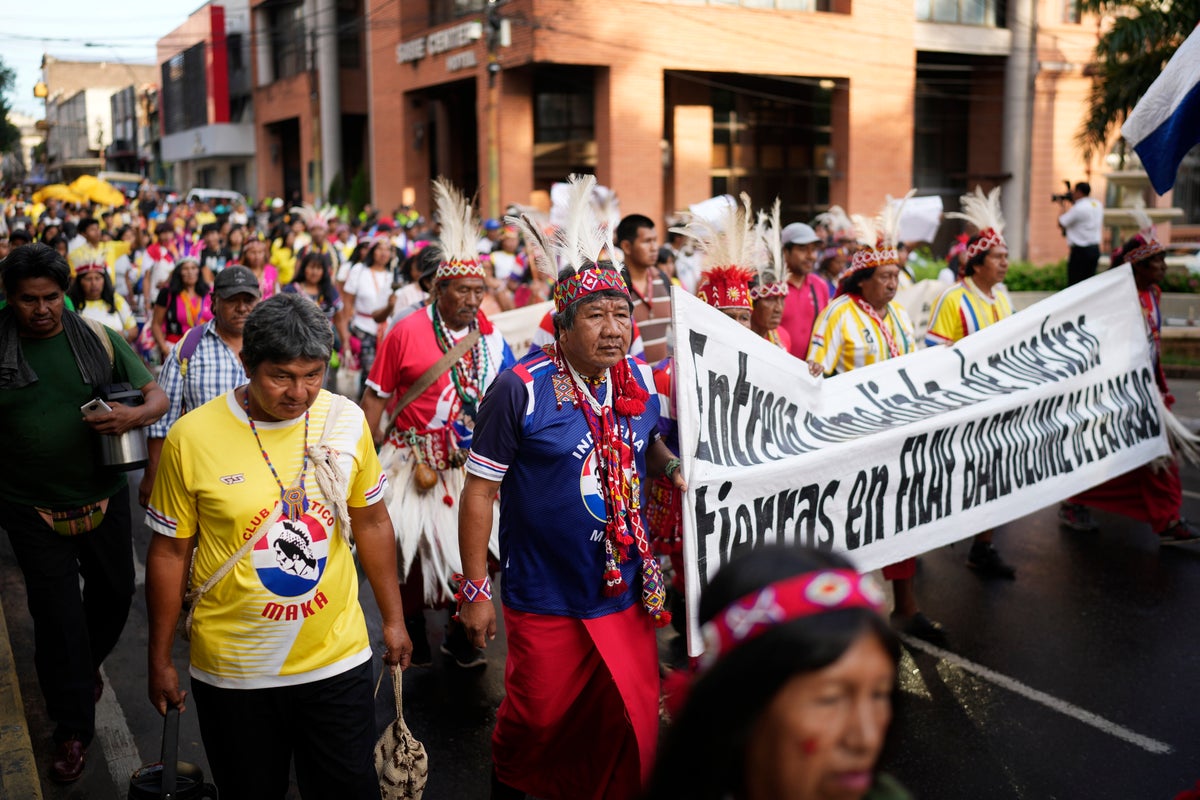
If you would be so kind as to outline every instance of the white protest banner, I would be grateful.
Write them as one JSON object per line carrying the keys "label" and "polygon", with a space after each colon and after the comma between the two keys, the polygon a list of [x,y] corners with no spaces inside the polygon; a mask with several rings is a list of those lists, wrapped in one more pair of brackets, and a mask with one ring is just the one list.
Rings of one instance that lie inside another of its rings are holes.
{"label": "white protest banner", "polygon": [[1122,266],[1070,288],[948,347],[934,347],[828,379],[812,379],[806,365],[684,292],[673,292],[676,398],[683,469],[689,488],[683,504],[689,647],[692,656],[702,649],[695,616],[701,589],[736,552],[770,542],[796,543],[845,553],[861,571],[874,570],[1019,518],[1170,453],[1142,315],[1130,269]]}
{"label": "white protest banner", "polygon": [[548,301],[510,310],[490,316],[490,320],[501,334],[512,350],[515,358],[520,359],[529,351],[535,333],[546,314],[553,309],[553,301]]}

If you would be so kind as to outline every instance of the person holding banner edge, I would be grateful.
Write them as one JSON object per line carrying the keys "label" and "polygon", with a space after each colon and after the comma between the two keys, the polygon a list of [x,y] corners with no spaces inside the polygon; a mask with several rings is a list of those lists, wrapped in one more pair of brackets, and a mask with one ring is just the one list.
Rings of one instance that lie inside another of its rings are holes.
{"label": "person holding banner edge", "polygon": [[[837,295],[818,317],[808,355],[810,366],[818,366],[828,376],[915,352],[914,328],[909,315],[894,299],[899,285],[899,252],[893,247],[902,203],[896,204],[889,198],[880,216],[873,220],[855,214],[853,218],[861,242],[868,242],[855,251],[849,267],[842,275]],[[916,558],[909,558],[883,568],[883,577],[892,582],[894,598],[892,623],[905,633],[935,644],[945,644],[946,634],[942,625],[930,619],[920,610],[915,591]]]}
{"label": "person holding banner edge", "polygon": [[[1151,463],[1116,477],[1079,495],[1069,498],[1059,509],[1059,521],[1062,526],[1077,531],[1090,532],[1098,530],[1088,510],[1089,506],[1131,517],[1149,523],[1163,545],[1185,544],[1200,541],[1200,530],[1180,516],[1183,497],[1178,461],[1172,457],[1166,464]],[[1167,384],[1161,363],[1161,289],[1158,285],[1166,274],[1165,249],[1153,236],[1151,219],[1142,211],[1136,209],[1142,230],[1114,253],[1112,259],[1113,268],[1127,262],[1131,265],[1151,347],[1156,381],[1168,413],[1175,401]]]}
{"label": "person holding banner edge", "polygon": [[[962,280],[944,292],[935,303],[925,341],[927,346],[950,345],[966,336],[1012,315],[1012,305],[1002,284],[1008,268],[1008,252],[1003,236],[1004,222],[1000,205],[1000,187],[995,187],[987,196],[978,185],[974,194],[963,195],[960,200],[964,211],[947,213],[945,217],[964,219],[976,228],[977,232],[968,242],[965,255],[966,261]],[[966,564],[984,578],[1015,579],[1016,569],[1003,560],[992,544],[994,531],[988,530],[975,535]]]}

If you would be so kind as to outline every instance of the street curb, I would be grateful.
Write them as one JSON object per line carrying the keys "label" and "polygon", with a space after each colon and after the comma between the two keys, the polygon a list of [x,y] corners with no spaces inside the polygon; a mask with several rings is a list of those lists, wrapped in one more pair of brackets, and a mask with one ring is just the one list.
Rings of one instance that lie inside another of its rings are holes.
{"label": "street curb", "polygon": [[2,604],[0,604],[0,797],[41,800],[42,794],[40,780],[30,738],[13,655]]}

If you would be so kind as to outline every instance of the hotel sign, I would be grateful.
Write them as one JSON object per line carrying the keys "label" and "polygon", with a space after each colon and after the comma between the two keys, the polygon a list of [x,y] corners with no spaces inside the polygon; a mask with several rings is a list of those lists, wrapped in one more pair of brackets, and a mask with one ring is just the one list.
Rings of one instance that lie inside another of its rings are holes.
{"label": "hotel sign", "polygon": [[[397,62],[401,64],[418,61],[428,55],[435,55],[471,45],[482,37],[482,23],[478,21],[471,21],[397,44],[396,51]],[[468,66],[463,58],[457,60],[452,57],[448,62],[448,68],[452,71]]]}

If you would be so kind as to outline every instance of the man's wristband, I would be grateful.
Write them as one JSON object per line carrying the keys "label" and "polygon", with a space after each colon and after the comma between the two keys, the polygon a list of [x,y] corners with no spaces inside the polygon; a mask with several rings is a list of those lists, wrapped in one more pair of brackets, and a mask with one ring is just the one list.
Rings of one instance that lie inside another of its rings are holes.
{"label": "man's wristband", "polygon": [[678,471],[681,465],[681,460],[676,457],[668,460],[668,461],[664,468],[664,476],[669,480],[673,478],[674,473]]}
{"label": "man's wristband", "polygon": [[492,600],[492,588],[490,577],[486,575],[480,580],[471,580],[460,574],[456,574],[451,578],[459,582],[459,587],[454,596],[459,603],[473,603],[488,602]]}

